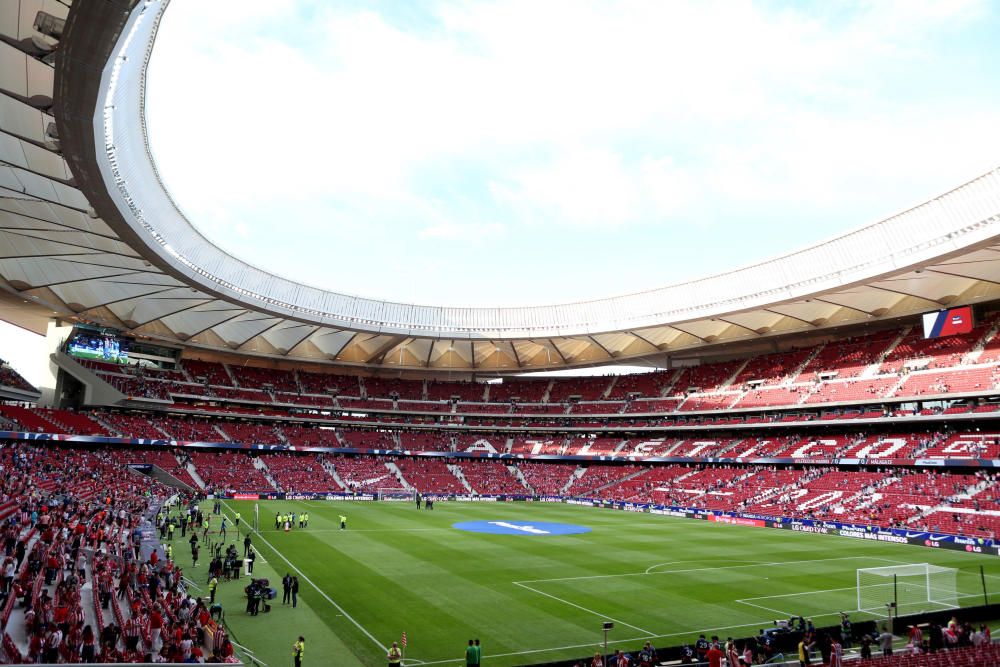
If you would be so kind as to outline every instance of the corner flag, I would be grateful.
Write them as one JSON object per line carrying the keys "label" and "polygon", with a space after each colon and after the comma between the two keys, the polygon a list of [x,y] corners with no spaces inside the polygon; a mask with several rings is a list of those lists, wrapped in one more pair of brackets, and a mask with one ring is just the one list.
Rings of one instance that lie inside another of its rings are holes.
{"label": "corner flag", "polygon": [[407,644],[407,633],[404,631],[402,634],[401,641],[401,646],[406,648]]}

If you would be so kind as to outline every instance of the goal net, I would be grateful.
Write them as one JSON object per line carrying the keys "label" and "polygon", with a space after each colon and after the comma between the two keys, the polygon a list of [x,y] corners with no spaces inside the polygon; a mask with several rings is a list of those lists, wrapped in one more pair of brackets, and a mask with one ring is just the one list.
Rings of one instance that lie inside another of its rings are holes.
{"label": "goal net", "polygon": [[393,486],[392,488],[377,488],[377,498],[381,501],[404,501],[415,502],[416,496],[416,491]]}
{"label": "goal net", "polygon": [[857,597],[858,611],[885,613],[888,605],[894,603],[898,613],[911,613],[958,607],[957,569],[923,563],[873,568],[857,569]]}

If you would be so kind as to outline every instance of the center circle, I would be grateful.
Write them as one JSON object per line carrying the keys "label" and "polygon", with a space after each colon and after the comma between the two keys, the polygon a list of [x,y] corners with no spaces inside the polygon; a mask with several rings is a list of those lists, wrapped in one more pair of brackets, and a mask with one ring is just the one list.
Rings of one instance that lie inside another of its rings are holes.
{"label": "center circle", "polygon": [[572,524],[544,522],[512,521],[497,520],[491,521],[480,520],[455,523],[452,527],[456,529],[471,532],[492,534],[544,536],[581,534],[591,532],[591,527]]}

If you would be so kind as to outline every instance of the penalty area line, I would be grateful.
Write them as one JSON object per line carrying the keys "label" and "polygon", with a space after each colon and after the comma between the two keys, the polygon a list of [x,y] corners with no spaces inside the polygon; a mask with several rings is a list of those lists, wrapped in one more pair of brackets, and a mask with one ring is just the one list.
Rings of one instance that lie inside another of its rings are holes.
{"label": "penalty area line", "polygon": [[[248,529],[257,533],[259,537],[266,545],[307,583],[315,589],[318,594],[328,602],[377,646],[384,652],[388,652],[388,648],[383,644],[370,632],[319,587],[303,572],[272,544],[258,531],[254,529],[251,524],[247,524]],[[228,509],[228,503],[223,503]]]}
{"label": "penalty area line", "polygon": [[638,631],[648,636],[654,636],[654,633],[639,627],[590,609],[569,601],[531,587],[519,582],[512,582],[513,584],[533,592],[573,607],[588,613],[620,624]]}

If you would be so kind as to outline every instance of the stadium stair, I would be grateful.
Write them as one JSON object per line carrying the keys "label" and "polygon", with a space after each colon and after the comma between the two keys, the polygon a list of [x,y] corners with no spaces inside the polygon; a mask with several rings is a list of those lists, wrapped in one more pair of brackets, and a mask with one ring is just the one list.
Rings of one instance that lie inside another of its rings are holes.
{"label": "stadium stair", "polygon": [[986,345],[992,341],[1000,330],[1000,318],[998,318],[981,338],[963,358],[961,362],[963,365],[974,364],[984,352]]}
{"label": "stadium stair", "polygon": [[[508,469],[532,495],[537,495],[537,491],[532,486],[525,477],[520,468],[515,465],[507,465]],[[512,440],[508,442],[508,451],[509,453],[510,444]]]}
{"label": "stadium stair", "polygon": [[335,467],[331,461],[324,459],[321,464],[323,468],[332,478],[336,483],[340,489],[348,490],[348,486],[344,482],[338,473]]}
{"label": "stadium stair", "polygon": [[266,479],[276,491],[285,491],[276,480],[270,470],[261,456],[253,457],[253,466],[260,470]]}
{"label": "stadium stair", "polygon": [[455,464],[448,464],[447,466],[454,476],[458,479],[469,494],[475,494],[475,491],[469,483],[460,467]]}
{"label": "stadium stair", "polygon": [[385,466],[407,491],[412,491],[416,489],[406,480],[398,466],[392,461],[386,461]]}
{"label": "stadium stair", "polygon": [[198,473],[193,463],[189,461],[189,462],[185,464],[185,468],[188,473],[198,486],[198,487],[203,490],[207,487],[205,483]]}
{"label": "stadium stair", "polygon": [[584,474],[587,468],[581,467],[577,467],[564,486],[560,490],[560,495],[567,496],[570,489],[576,481],[580,479]]}
{"label": "stadium stair", "polygon": [[879,369],[886,359],[905,339],[912,329],[912,327],[906,326],[901,329],[897,335],[879,355],[874,362],[864,369],[858,378],[871,378],[876,376]]}
{"label": "stadium stair", "polygon": [[587,497],[593,496],[597,498],[603,490],[611,488],[640,476],[648,471],[646,468],[640,468],[634,472],[621,478],[609,482],[589,490],[584,496]]}

